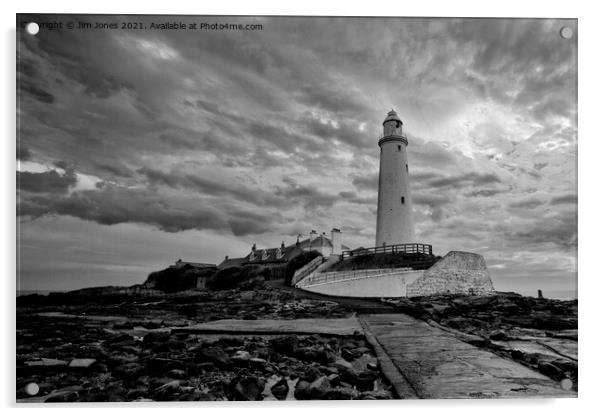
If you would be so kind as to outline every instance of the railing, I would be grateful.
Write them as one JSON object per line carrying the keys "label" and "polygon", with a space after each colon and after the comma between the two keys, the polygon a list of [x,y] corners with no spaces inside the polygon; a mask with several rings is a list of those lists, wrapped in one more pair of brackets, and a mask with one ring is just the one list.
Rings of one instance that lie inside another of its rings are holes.
{"label": "railing", "polygon": [[387,253],[419,254],[423,254],[432,256],[432,245],[419,243],[412,243],[408,244],[386,245],[376,247],[345,251],[342,252],[342,259],[357,256],[378,254]]}
{"label": "railing", "polygon": [[315,270],[318,266],[324,262],[323,256],[319,256],[314,259],[296,271],[293,276],[291,284],[294,285],[306,276]]}
{"label": "railing", "polygon": [[405,272],[411,272],[415,270],[409,267],[402,268],[376,269],[345,271],[318,273],[320,274],[310,275],[298,283],[297,287],[307,287],[343,281],[384,276],[389,275],[393,275]]}

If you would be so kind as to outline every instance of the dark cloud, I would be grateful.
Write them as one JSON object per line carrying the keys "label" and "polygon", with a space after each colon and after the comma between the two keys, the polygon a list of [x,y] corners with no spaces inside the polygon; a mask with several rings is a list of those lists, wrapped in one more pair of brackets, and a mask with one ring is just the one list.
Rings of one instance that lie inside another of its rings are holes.
{"label": "dark cloud", "polygon": [[489,189],[477,189],[467,193],[463,194],[465,196],[470,198],[479,197],[489,197],[494,196],[501,193],[507,192],[507,190],[501,189],[496,189],[493,188]]}
{"label": "dark cloud", "polygon": [[576,194],[568,194],[567,195],[563,195],[558,197],[555,197],[550,200],[550,204],[552,205],[569,204],[577,204],[578,199]]}
{"label": "dark cloud", "polygon": [[251,232],[265,232],[273,227],[273,218],[268,215],[261,215],[238,208],[221,210],[204,201],[193,198],[176,198],[172,200],[151,190],[145,189],[132,189],[106,184],[94,190],[80,191],[64,197],[38,196],[21,199],[18,209],[19,214],[24,217],[36,218],[51,215],[67,215],[105,225],[112,225],[124,223],[138,223],[150,225],[167,232],[175,232],[194,229],[206,229],[230,231],[236,235],[241,235]]}
{"label": "dark cloud", "polygon": [[508,206],[512,208],[518,208],[531,209],[544,205],[544,201],[538,198],[534,197],[527,197],[520,199],[520,200],[509,203]]}
{"label": "dark cloud", "polygon": [[21,144],[18,144],[16,148],[17,152],[17,159],[21,161],[26,161],[31,159],[32,157],[31,150],[30,152],[29,148]]}
{"label": "dark cloud", "polygon": [[533,225],[523,230],[519,230],[511,231],[508,236],[509,240],[517,241],[526,245],[551,243],[566,248],[573,248],[577,246],[577,217],[576,212],[566,211],[561,211],[550,217],[543,219],[535,219]]}
{"label": "dark cloud", "polygon": [[378,173],[374,174],[369,174],[365,176],[359,176],[352,179],[352,183],[356,188],[360,189],[364,189],[376,191],[378,188],[378,183],[379,177]]}
{"label": "dark cloud", "polygon": [[339,193],[342,201],[359,204],[363,204],[373,206],[375,205],[377,201],[376,197],[362,197],[358,196],[356,192],[350,191],[343,191]]}
{"label": "dark cloud", "polygon": [[480,186],[495,183],[500,183],[501,180],[497,174],[491,173],[486,173],[470,172],[464,174],[444,177],[428,181],[428,186],[438,188],[460,188],[468,186]]}
{"label": "dark cloud", "polygon": [[62,194],[67,192],[69,188],[75,185],[77,181],[74,171],[70,170],[61,175],[55,170],[39,173],[29,172],[17,172],[17,184],[19,190],[38,193]]}
{"label": "dark cloud", "polygon": [[27,93],[37,100],[44,103],[50,104],[54,103],[55,99],[54,95],[43,89],[27,81],[22,81],[19,85],[20,91]]}
{"label": "dark cloud", "polygon": [[285,187],[277,187],[275,193],[278,196],[302,205],[307,209],[313,210],[321,207],[326,208],[333,207],[331,206],[341,198],[337,195],[328,194],[311,185],[299,185],[296,181],[288,177],[284,178]]}

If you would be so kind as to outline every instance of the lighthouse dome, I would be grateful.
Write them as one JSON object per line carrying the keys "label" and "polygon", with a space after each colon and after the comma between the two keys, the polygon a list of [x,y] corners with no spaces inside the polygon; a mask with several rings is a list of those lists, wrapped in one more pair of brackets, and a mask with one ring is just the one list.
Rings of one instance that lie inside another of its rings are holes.
{"label": "lighthouse dome", "polygon": [[387,116],[383,122],[383,124],[389,121],[397,121],[402,124],[403,124],[402,120],[400,118],[396,112],[396,111],[392,109],[392,110],[388,112]]}

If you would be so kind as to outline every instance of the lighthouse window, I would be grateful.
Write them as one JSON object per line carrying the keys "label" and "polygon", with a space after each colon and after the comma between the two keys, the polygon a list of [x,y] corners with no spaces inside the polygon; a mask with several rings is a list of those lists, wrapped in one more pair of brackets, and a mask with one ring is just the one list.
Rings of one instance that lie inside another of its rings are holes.
{"label": "lighthouse window", "polygon": [[408,166],[406,163],[406,172],[409,172]]}
{"label": "lighthouse window", "polygon": [[401,204],[405,204],[405,198],[403,195],[401,198]]}
{"label": "lighthouse window", "polygon": [[401,145],[398,145],[398,151],[401,151]]}

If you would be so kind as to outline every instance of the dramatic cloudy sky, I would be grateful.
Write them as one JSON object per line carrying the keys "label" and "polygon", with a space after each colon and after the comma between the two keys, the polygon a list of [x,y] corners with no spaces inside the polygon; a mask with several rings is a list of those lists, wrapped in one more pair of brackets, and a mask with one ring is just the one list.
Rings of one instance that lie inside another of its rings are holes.
{"label": "dramatic cloudy sky", "polygon": [[[478,252],[485,256],[497,289],[523,292],[569,290],[575,288],[577,234],[576,145],[577,28],[575,20],[397,19],[179,17],[171,21],[262,24],[262,31],[42,30],[35,38],[22,33],[18,36],[19,118],[18,209],[21,289],[67,289],[87,286],[142,283],[148,273],[180,259],[219,263],[225,255],[244,256],[254,241],[261,247],[294,242],[296,234],[342,228],[345,245],[374,246],[378,158],[377,138],[387,111],[394,107],[402,117],[409,140],[408,147],[417,236],[441,255],[452,249]],[[166,21],[163,17],[73,17],[47,16],[36,21]],[[563,25],[573,27],[575,34],[569,41],[558,34]]]}

